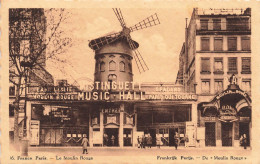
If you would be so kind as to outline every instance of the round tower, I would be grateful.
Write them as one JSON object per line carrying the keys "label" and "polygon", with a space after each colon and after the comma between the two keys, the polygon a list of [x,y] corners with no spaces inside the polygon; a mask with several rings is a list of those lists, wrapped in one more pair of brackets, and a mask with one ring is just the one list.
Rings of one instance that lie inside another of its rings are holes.
{"label": "round tower", "polygon": [[[119,39],[112,43],[104,45],[99,49],[95,50],[95,68],[94,79],[95,81],[104,82],[113,82],[111,81],[120,82],[132,82],[133,80],[132,63],[133,56],[132,55],[132,51],[126,39],[122,38],[123,39]],[[137,49],[139,45],[138,43],[134,41],[135,46]]]}

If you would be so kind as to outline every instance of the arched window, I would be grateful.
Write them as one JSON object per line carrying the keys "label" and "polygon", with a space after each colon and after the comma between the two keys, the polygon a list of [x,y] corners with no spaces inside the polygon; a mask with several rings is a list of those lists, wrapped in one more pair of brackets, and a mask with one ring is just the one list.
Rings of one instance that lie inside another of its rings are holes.
{"label": "arched window", "polygon": [[119,65],[120,71],[124,72],[125,70],[125,64],[122,60]]}
{"label": "arched window", "polygon": [[132,71],[132,66],[129,62],[128,67],[130,74]]}
{"label": "arched window", "polygon": [[106,63],[102,62],[100,64],[100,72],[104,72],[105,70],[105,64]]}
{"label": "arched window", "polygon": [[109,64],[109,71],[115,71],[116,69],[116,63],[114,61],[110,61]]}
{"label": "arched window", "polygon": [[95,72],[98,72],[98,65],[99,65],[97,61],[95,67]]}

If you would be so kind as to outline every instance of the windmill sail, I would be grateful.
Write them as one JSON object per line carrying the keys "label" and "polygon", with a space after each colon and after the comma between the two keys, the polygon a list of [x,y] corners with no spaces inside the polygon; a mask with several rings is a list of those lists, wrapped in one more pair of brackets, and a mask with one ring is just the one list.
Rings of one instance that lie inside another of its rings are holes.
{"label": "windmill sail", "polygon": [[122,14],[121,10],[116,8],[113,8],[113,10],[122,27],[122,31],[120,32],[101,37],[90,41],[89,45],[93,50],[97,50],[101,48],[105,45],[112,43],[119,40],[120,39],[126,39],[130,47],[133,52],[133,56],[137,65],[138,69],[140,73],[149,70],[149,69],[142,56],[138,50],[136,44],[139,45],[132,40],[130,34],[131,32],[150,27],[160,24],[159,18],[158,17],[156,13],[146,18],[135,25],[129,28],[127,27]]}

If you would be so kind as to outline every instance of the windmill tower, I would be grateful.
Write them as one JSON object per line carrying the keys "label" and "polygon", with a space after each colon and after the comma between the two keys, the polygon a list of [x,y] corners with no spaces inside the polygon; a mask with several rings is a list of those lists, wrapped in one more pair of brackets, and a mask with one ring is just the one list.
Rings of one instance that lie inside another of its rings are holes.
{"label": "windmill tower", "polygon": [[133,40],[130,35],[131,32],[146,28],[160,24],[159,20],[156,13],[152,15],[141,21],[135,25],[129,28],[126,25],[120,9],[113,9],[113,10],[119,21],[122,27],[122,31],[98,38],[90,41],[89,47],[95,51],[95,61],[96,59],[95,69],[94,80],[99,82],[112,81],[121,81],[119,82],[129,81],[129,82],[133,81],[132,62],[133,58],[135,61],[137,66],[140,73],[149,69],[145,62],[143,58],[138,50],[139,44]]}

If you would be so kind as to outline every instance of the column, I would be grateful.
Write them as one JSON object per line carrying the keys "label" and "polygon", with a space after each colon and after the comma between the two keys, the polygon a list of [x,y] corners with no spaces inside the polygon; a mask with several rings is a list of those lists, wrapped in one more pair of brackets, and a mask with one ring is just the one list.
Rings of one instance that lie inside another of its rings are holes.
{"label": "column", "polygon": [[[31,137],[30,132],[30,128],[31,114],[32,113],[31,110],[31,103],[32,102],[28,101],[26,103],[26,127],[27,139],[30,140],[30,135]],[[41,130],[40,128],[39,130]]]}
{"label": "column", "polygon": [[103,142],[104,128],[104,116],[102,110],[100,113],[100,128],[101,138],[102,144],[103,146]]}
{"label": "column", "polygon": [[124,104],[121,104],[120,107],[120,119],[119,134],[119,146],[122,147],[123,147],[123,129],[124,121],[123,123],[124,119]]}
{"label": "column", "polygon": [[90,147],[93,147],[93,130],[91,117],[91,113],[89,113],[89,143]]}
{"label": "column", "polygon": [[239,135],[239,121],[234,121],[233,124],[233,132],[234,136],[233,134],[234,141],[233,139],[234,143],[233,146],[235,147],[239,147],[240,146]]}
{"label": "column", "polygon": [[134,121],[135,119],[133,130],[133,132],[132,141],[133,139],[132,144],[133,142],[132,146],[135,147],[137,146],[137,138],[136,134],[137,130],[137,114],[136,107],[134,104],[134,114],[135,112],[134,118],[135,116]]}

